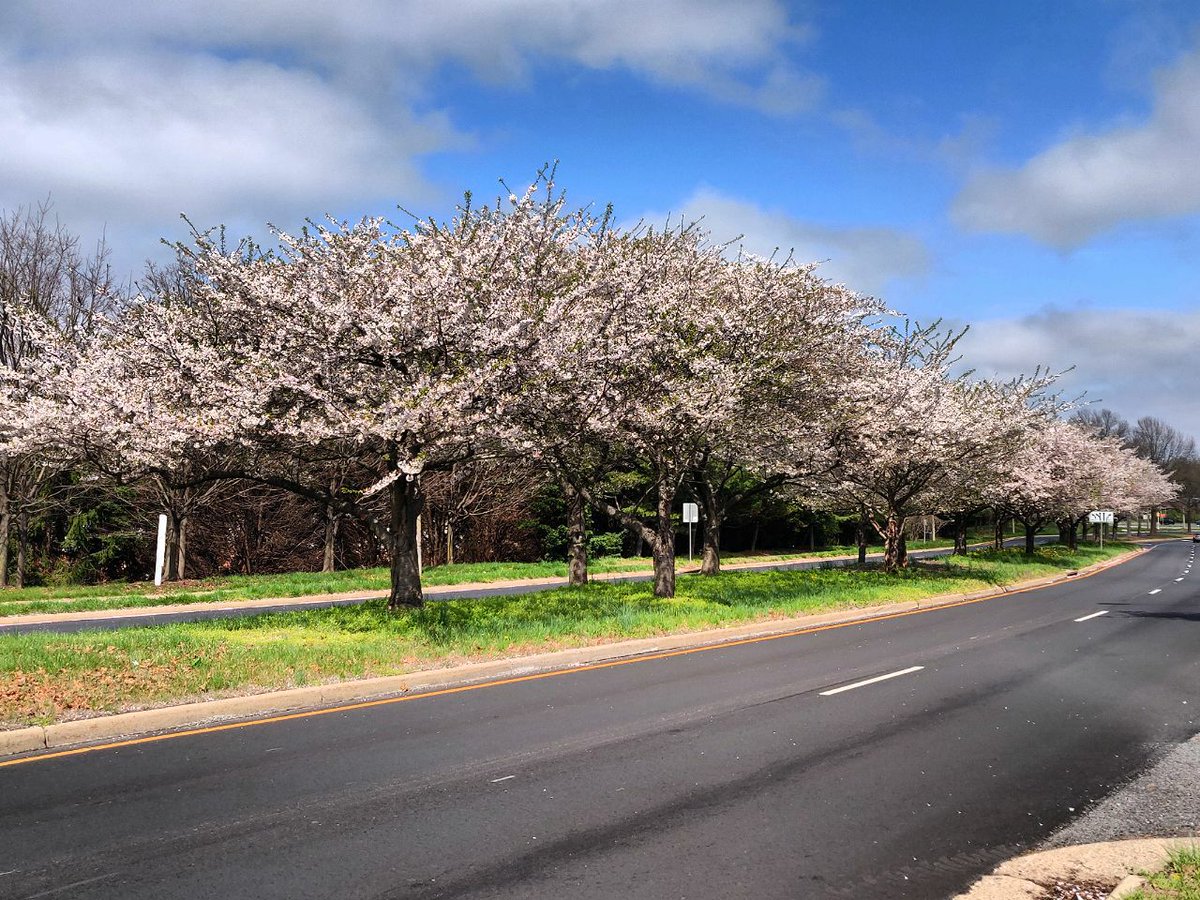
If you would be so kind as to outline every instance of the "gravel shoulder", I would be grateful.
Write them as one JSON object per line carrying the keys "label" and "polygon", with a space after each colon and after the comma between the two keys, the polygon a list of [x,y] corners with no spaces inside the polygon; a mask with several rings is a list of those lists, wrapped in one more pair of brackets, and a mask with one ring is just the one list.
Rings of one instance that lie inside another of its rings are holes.
{"label": "gravel shoulder", "polygon": [[1170,847],[1200,842],[1200,734],[1185,743],[1160,747],[1159,761],[1049,838],[1038,851],[1004,862],[955,900],[1108,900],[1122,896],[1140,882],[1135,873],[1156,870],[1165,860]]}
{"label": "gravel shoulder", "polygon": [[1154,835],[1164,836],[1200,837],[1200,734],[1183,744],[1164,748],[1159,762],[1051,837],[1045,845],[1049,848]]}

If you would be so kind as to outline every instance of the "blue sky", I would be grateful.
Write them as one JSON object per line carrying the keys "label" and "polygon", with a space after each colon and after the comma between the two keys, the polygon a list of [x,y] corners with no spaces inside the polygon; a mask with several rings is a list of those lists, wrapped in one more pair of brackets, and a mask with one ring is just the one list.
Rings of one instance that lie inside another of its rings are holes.
{"label": "blue sky", "polygon": [[547,160],[559,160],[559,182],[576,202],[614,203],[621,221],[702,216],[718,241],[742,235],[749,250],[794,249],[800,258],[825,260],[824,272],[915,317],[973,325],[963,350],[979,371],[1009,374],[1038,364],[1075,369],[1064,382],[1130,417],[1157,415],[1200,436],[1200,403],[1193,401],[1200,243],[1200,5],[1146,0],[871,2],[747,0],[367,0],[346,4],[301,0],[94,3],[87,0],[9,0],[0,31],[0,209],[52,198],[64,223],[89,241],[106,232],[120,271],[164,255],[157,239],[185,236],[178,214],[261,234],[265,221],[293,229],[305,216],[389,214],[398,206],[443,217],[466,189],[492,197],[499,177],[519,186]]}

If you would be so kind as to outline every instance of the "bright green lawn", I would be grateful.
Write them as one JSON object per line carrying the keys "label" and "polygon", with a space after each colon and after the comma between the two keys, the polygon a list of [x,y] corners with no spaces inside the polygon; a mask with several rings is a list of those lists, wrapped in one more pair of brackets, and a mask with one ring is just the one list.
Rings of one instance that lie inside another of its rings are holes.
{"label": "bright green lawn", "polygon": [[53,721],[80,712],[109,711],[199,697],[211,697],[331,681],[400,673],[477,659],[502,657],[629,638],[687,631],[839,608],[852,608],[981,588],[1075,568],[1129,551],[1120,545],[1084,549],[1073,555],[1058,547],[1044,548],[1030,561],[1015,551],[989,552],[919,564],[894,577],[872,568],[774,572],[729,572],[715,578],[681,576],[674,599],[655,599],[648,584],[594,582],[586,587],[481,599],[431,602],[422,610],[389,614],[383,602],[186,624],[61,635],[38,633],[0,636],[0,720],[11,725]]}
{"label": "bright green lawn", "polygon": [[[12,588],[0,590],[0,617],[25,614],[112,609],[173,604],[298,597],[322,594],[387,591],[390,577],[385,567],[324,573],[300,572],[276,575],[224,576],[155,588],[147,582],[111,583],[101,585]],[[541,578],[567,578],[566,562],[501,562],[460,564],[432,567],[424,572],[423,583],[428,586],[465,584]],[[855,555],[858,548],[848,545],[814,552],[796,551],[726,554],[722,560],[729,565],[747,561],[767,562]],[[649,571],[653,565],[651,557],[599,557],[589,561],[590,573]],[[952,541],[940,540],[929,542],[911,542],[908,548],[915,550],[951,546]],[[685,555],[676,561],[681,572],[699,567],[699,556],[690,565]]]}

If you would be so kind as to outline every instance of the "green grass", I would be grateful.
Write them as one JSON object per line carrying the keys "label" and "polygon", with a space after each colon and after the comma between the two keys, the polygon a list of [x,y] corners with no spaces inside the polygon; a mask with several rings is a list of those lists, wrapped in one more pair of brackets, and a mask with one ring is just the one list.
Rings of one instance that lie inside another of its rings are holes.
{"label": "green grass", "polygon": [[1200,900],[1200,847],[1194,846],[1172,852],[1164,869],[1148,877],[1148,884],[1128,896],[1127,900]]}
{"label": "green grass", "polygon": [[[384,567],[323,573],[301,572],[277,575],[224,576],[155,587],[148,582],[109,583],[101,585],[12,588],[0,590],[0,617],[26,614],[89,611],[163,605],[296,597],[322,594],[385,591],[389,586],[389,571]],[[458,564],[428,568],[422,578],[426,586],[454,585],[543,578],[567,578],[566,562],[500,563]],[[857,547],[841,546],[814,552],[795,551],[724,554],[723,563],[788,561],[796,559],[855,556]],[[589,561],[590,574],[650,571],[653,563],[650,557],[601,557]],[[911,550],[951,546],[953,541],[911,542]],[[685,555],[677,560],[678,569],[698,568],[699,557],[689,564]]]}
{"label": "green grass", "polygon": [[681,576],[676,598],[656,599],[647,584],[594,582],[583,588],[563,588],[532,594],[434,602],[419,610],[389,614],[383,602],[167,626],[65,634],[0,635],[0,722],[11,726],[51,722],[70,716],[333,681],[400,673],[476,660],[692,630],[967,591],[1075,568],[1125,552],[1120,546],[1069,553],[1063,548],[1045,548],[1031,560],[1014,551],[990,552],[920,564],[894,577],[872,568],[771,572],[729,572],[715,578]]}

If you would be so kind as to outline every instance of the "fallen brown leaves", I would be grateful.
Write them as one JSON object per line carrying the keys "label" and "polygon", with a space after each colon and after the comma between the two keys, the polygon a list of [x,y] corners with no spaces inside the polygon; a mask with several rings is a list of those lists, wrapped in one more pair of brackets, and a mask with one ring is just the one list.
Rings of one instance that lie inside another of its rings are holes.
{"label": "fallen brown leaves", "polygon": [[148,700],[174,692],[187,677],[194,665],[191,656],[174,655],[161,662],[136,659],[112,646],[102,648],[79,648],[95,658],[95,665],[85,669],[48,671],[43,667],[32,671],[15,670],[0,675],[0,721],[21,722],[58,719],[71,712],[118,709],[123,704],[140,700]]}

